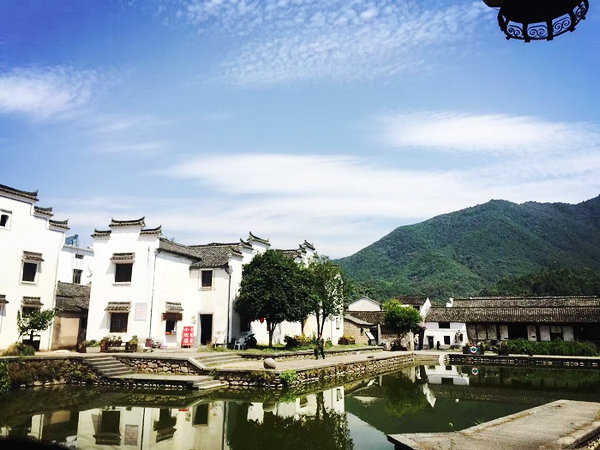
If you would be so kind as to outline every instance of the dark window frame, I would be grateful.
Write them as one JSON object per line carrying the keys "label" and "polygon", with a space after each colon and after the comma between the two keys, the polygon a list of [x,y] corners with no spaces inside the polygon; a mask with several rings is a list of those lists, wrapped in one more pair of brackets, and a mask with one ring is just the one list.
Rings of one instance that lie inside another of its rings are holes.
{"label": "dark window frame", "polygon": [[0,215],[0,228],[8,228],[9,223],[11,214],[3,211]]}
{"label": "dark window frame", "polygon": [[115,283],[131,283],[132,279],[132,274],[133,264],[131,261],[126,263],[115,263]]}
{"label": "dark window frame", "polygon": [[75,259],[84,259],[84,255],[82,254],[75,254]]}
{"label": "dark window frame", "polygon": [[177,328],[177,320],[166,320],[165,323],[165,334],[172,334],[170,335],[176,334]]}
{"label": "dark window frame", "polygon": [[451,345],[451,337],[449,336],[445,336],[443,337],[444,341],[444,345]]}
{"label": "dark window frame", "polygon": [[438,328],[441,329],[450,329],[450,322],[438,322]]}
{"label": "dark window frame", "polygon": [[72,279],[73,284],[81,284],[81,279],[83,271],[84,270],[78,269],[73,269],[73,281]]}
{"label": "dark window frame", "polygon": [[[211,269],[207,270],[201,270],[201,287],[204,288],[212,288],[213,286],[213,271],[214,270]],[[210,278],[208,276],[209,274]]]}
{"label": "dark window frame", "polygon": [[[22,282],[31,283],[36,283],[37,279],[37,274],[39,270],[39,263],[28,261],[23,261],[21,280]],[[33,275],[32,279],[27,279],[25,277],[31,278],[31,274]]]}
{"label": "dark window frame", "polygon": [[112,312],[110,318],[110,324],[109,329],[110,333],[127,333],[128,324],[129,312],[123,313]]}

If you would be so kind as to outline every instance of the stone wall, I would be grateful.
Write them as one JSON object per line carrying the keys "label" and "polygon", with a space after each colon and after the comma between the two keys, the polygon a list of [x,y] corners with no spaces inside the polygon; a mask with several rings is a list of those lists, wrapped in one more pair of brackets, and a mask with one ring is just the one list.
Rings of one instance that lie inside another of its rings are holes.
{"label": "stone wall", "polygon": [[186,375],[202,374],[202,370],[192,364],[187,360],[183,359],[165,358],[131,357],[123,356],[115,356],[122,363],[132,368],[133,371],[137,373],[164,373]]}
{"label": "stone wall", "polygon": [[[345,320],[344,323],[344,335],[353,337],[355,339],[355,343],[358,344],[369,345],[369,340],[365,333],[371,329],[368,327],[361,327],[351,321]],[[362,333],[360,332],[362,328]]]}
{"label": "stone wall", "polygon": [[[338,364],[326,367],[293,371],[259,370],[250,372],[241,370],[215,370],[210,374],[219,380],[228,382],[231,388],[238,388],[263,387],[280,389],[288,385],[292,386],[332,381],[337,381],[358,378],[362,378],[399,369],[413,363],[415,359],[413,354],[402,354],[402,355],[380,358],[374,355],[372,360]],[[295,372],[295,380],[289,383],[284,382],[281,375],[286,372]]]}
{"label": "stone wall", "polygon": [[484,365],[515,366],[573,368],[600,369],[600,358],[586,357],[576,357],[562,356],[558,357],[546,356],[511,356],[481,355],[448,354],[447,357],[449,364]]}
{"label": "stone wall", "polygon": [[[268,357],[276,360],[299,359],[314,359],[314,350],[300,350],[302,351],[291,352],[287,351],[285,352],[263,353],[265,352],[257,353],[240,353],[240,356],[245,359],[254,359],[261,360]],[[343,349],[339,349],[331,350],[325,349],[325,355],[340,355],[352,353],[377,352],[383,351],[383,348],[378,346],[369,346],[371,347],[366,347]]]}

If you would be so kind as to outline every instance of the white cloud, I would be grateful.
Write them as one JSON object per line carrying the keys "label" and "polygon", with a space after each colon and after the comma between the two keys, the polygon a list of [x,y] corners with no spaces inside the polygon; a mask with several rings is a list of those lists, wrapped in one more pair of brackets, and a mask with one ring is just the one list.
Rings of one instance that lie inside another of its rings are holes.
{"label": "white cloud", "polygon": [[513,116],[502,114],[477,115],[448,112],[424,112],[388,116],[383,118],[384,134],[386,142],[394,146],[409,148],[421,148],[448,151],[493,154],[560,153],[600,147],[600,127],[594,124],[584,123],[552,122],[529,116]]}
{"label": "white cloud", "polygon": [[248,0],[241,2],[233,0],[184,0],[178,15],[199,28],[200,32],[223,33],[243,37],[244,45],[232,51],[222,66],[222,70],[229,82],[238,85],[265,85],[300,80],[333,79],[338,80],[360,80],[387,77],[400,73],[413,72],[426,66],[435,65],[436,58],[452,51],[450,46],[467,39],[482,12],[489,12],[479,1],[455,2],[449,5],[446,1],[425,2],[414,0],[399,2],[388,0],[376,2],[368,0],[334,0],[326,2],[315,0]]}
{"label": "white cloud", "polygon": [[59,113],[67,112],[83,106],[90,100],[94,86],[98,80],[98,76],[96,72],[90,70],[84,71],[79,71],[67,66],[55,66],[41,69],[14,69],[0,74],[0,112],[7,113],[17,113],[27,115],[36,118],[48,118]]}

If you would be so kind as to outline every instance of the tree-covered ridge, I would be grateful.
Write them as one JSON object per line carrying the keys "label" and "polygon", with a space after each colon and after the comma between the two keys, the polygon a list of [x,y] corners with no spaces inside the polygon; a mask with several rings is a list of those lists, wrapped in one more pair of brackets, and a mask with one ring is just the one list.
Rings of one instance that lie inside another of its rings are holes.
{"label": "tree-covered ridge", "polygon": [[584,269],[579,270],[547,268],[537,272],[521,276],[503,278],[494,284],[482,290],[480,295],[487,296],[504,296],[508,295],[525,296],[535,296],[600,295],[600,270]]}
{"label": "tree-covered ridge", "polygon": [[350,256],[336,261],[355,282],[355,295],[367,295],[378,300],[385,300],[400,294],[420,294],[435,299],[445,299],[451,296],[475,295],[503,278],[520,276],[536,272],[548,267],[600,271],[600,196],[578,204],[528,202],[521,205],[501,200],[493,200],[484,204],[436,217],[418,224],[399,227],[378,241]]}

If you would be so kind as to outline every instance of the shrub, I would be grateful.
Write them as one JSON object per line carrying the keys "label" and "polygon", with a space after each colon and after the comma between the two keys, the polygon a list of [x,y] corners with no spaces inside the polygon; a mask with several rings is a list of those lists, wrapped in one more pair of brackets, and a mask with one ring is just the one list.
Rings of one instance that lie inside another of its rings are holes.
{"label": "shrub", "polygon": [[573,356],[599,356],[598,348],[594,344],[589,342],[569,341],[558,340],[542,342],[525,340],[526,339],[506,340],[507,349],[510,354],[550,355]]}
{"label": "shrub", "polygon": [[287,334],[284,338],[285,344],[285,349],[291,349],[299,347],[310,346],[312,342],[310,338],[302,334],[303,335],[287,336]]}
{"label": "shrub", "polygon": [[0,361],[0,395],[1,395],[7,392],[10,388],[11,383],[10,380],[8,372],[8,366],[6,362],[2,361]]}
{"label": "shrub", "polygon": [[343,336],[338,339],[338,344],[341,345],[351,345],[355,344],[355,339],[352,335],[348,335],[344,334]]}
{"label": "shrub", "polygon": [[284,385],[289,386],[293,384],[297,381],[298,377],[297,372],[294,370],[287,370],[282,372],[281,372],[279,376],[280,379]]}
{"label": "shrub", "polygon": [[26,345],[22,343],[15,343],[10,345],[3,355],[6,356],[35,356],[35,350],[32,346]]}

